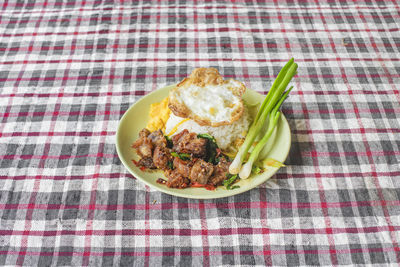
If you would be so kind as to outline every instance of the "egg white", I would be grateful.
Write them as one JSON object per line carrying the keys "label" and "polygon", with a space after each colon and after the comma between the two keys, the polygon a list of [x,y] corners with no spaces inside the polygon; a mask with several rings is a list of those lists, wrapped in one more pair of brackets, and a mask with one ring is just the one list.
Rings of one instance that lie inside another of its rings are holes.
{"label": "egg white", "polygon": [[234,112],[241,104],[241,97],[235,95],[229,88],[236,87],[238,86],[236,81],[230,79],[230,82],[218,86],[212,85],[208,85],[204,87],[200,87],[196,85],[191,85],[185,88],[185,90],[180,90],[176,97],[178,101],[184,104],[191,110],[193,114],[208,120],[213,123],[219,123],[230,119],[234,113]]}

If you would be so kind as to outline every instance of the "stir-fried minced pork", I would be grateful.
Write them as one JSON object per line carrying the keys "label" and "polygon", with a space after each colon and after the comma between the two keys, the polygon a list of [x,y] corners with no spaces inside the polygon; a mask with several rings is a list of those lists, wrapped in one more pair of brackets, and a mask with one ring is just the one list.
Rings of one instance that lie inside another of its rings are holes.
{"label": "stir-fried minced pork", "polygon": [[209,183],[213,184],[214,185],[218,185],[220,184],[227,178],[226,175],[228,172],[229,167],[230,163],[225,157],[220,157],[219,163],[215,166],[214,167],[214,171],[210,179],[209,178]]}
{"label": "stir-fried minced pork", "polygon": [[139,138],[146,137],[148,137],[151,133],[148,129],[144,128],[139,132]]}
{"label": "stir-fried minced pork", "polygon": [[172,162],[173,160],[173,156],[169,153],[171,152],[170,149],[167,148],[162,146],[156,146],[155,150],[154,148],[153,158],[153,162],[156,167],[160,169],[165,170],[169,168],[169,162]]}
{"label": "stir-fried minced pork", "polygon": [[226,159],[210,136],[206,137],[184,130],[172,137],[172,145],[166,136],[159,130],[150,133],[146,128],[139,132],[139,138],[134,142],[133,146],[141,158],[138,162],[134,161],[137,166],[147,169],[159,169],[163,170],[165,175],[168,179],[165,183],[169,188],[184,188],[192,186],[197,187],[204,187],[211,190],[222,183],[226,178],[230,162]]}
{"label": "stir-fried minced pork", "polygon": [[151,139],[152,142],[154,146],[161,146],[166,147],[167,145],[167,141],[161,130],[157,130],[148,135],[148,138]]}
{"label": "stir-fried minced pork", "polygon": [[203,138],[198,138],[196,133],[190,133],[185,129],[180,133],[176,135],[172,138],[173,145],[173,149],[179,153],[186,153],[191,154],[195,157],[199,158],[203,158],[206,156],[207,144],[208,140]]}
{"label": "stir-fried minced pork", "polygon": [[182,175],[175,169],[176,170],[168,170],[164,172],[166,176],[168,179],[166,185],[171,188],[184,188],[189,187],[190,183],[190,180]]}
{"label": "stir-fried minced pork", "polygon": [[203,161],[205,160],[200,159],[195,162],[195,163],[192,168],[190,174],[190,178],[192,182],[195,182],[201,184],[207,184],[209,178],[212,174],[214,169],[213,164]]}
{"label": "stir-fried minced pork", "polygon": [[153,144],[152,143],[151,139],[147,138],[150,133],[147,129],[144,129],[139,132],[139,139],[138,139],[133,143],[132,147],[136,149],[138,155],[143,158],[146,157],[152,157]]}
{"label": "stir-fried minced pork", "polygon": [[137,163],[137,165],[150,169],[154,169],[158,168],[154,165],[152,157],[143,157],[145,158],[141,158]]}
{"label": "stir-fried minced pork", "polygon": [[180,158],[176,157],[175,158],[173,162],[173,165],[178,172],[185,177],[189,177],[191,169],[193,165],[192,161],[179,159]]}

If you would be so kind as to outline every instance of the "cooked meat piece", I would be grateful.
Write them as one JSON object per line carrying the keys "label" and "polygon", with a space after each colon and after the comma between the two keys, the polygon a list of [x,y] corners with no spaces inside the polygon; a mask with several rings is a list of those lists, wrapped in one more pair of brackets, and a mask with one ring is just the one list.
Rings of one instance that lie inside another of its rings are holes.
{"label": "cooked meat piece", "polygon": [[146,137],[150,134],[150,131],[148,129],[144,128],[139,132],[139,138]]}
{"label": "cooked meat piece", "polygon": [[168,169],[168,162],[171,161],[171,163],[174,159],[174,157],[169,153],[172,152],[168,148],[160,146],[156,146],[155,150],[154,148],[153,158],[153,162],[154,164],[157,168],[165,170]]}
{"label": "cooked meat piece", "polygon": [[229,167],[231,163],[224,158],[223,156],[219,158],[219,163],[215,166],[214,167],[214,171],[212,175],[209,180],[210,183],[214,185],[218,185],[220,184],[227,178],[226,175],[228,172]]}
{"label": "cooked meat piece", "polygon": [[189,177],[191,169],[191,168],[193,165],[192,161],[186,161],[182,160],[177,157],[175,157],[173,163],[173,164],[175,168],[181,175],[185,177]]}
{"label": "cooked meat piece", "polygon": [[175,146],[179,141],[182,136],[187,134],[190,132],[186,129],[184,129],[184,130],[173,136],[172,137],[172,141],[174,145]]}
{"label": "cooked meat piece", "polygon": [[169,170],[165,171],[165,174],[168,179],[166,185],[171,188],[185,188],[189,186],[190,180],[187,178],[186,178],[179,173],[177,169],[173,170]]}
{"label": "cooked meat piece", "polygon": [[208,140],[203,138],[197,138],[197,134],[195,133],[189,133],[186,129],[180,133],[172,138],[174,151],[178,152],[179,153],[188,153],[193,155],[194,157],[203,158],[206,156],[207,144]]}
{"label": "cooked meat piece", "polygon": [[152,157],[153,144],[152,143],[150,139],[143,135],[145,134],[144,130],[145,130],[149,131],[147,129],[143,129],[139,134],[140,137],[133,143],[132,147],[136,149],[137,153],[141,158],[146,157]]}
{"label": "cooked meat piece", "polygon": [[207,184],[209,177],[212,175],[214,168],[212,164],[205,161],[201,159],[198,159],[194,164],[192,168],[189,176],[192,182],[196,182],[202,184]]}
{"label": "cooked meat piece", "polygon": [[143,157],[145,158],[141,158],[138,162],[138,165],[141,166],[142,166],[149,169],[154,169],[158,168],[154,165],[152,157]]}
{"label": "cooked meat piece", "polygon": [[151,139],[152,142],[154,146],[162,146],[166,147],[167,146],[167,142],[161,130],[157,130],[148,135],[148,138]]}

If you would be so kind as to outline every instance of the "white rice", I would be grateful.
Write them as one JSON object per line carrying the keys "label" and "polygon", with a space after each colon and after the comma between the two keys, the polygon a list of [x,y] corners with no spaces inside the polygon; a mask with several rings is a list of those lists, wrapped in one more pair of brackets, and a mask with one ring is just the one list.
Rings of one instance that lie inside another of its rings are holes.
{"label": "white rice", "polygon": [[[238,138],[244,138],[247,132],[250,123],[248,111],[246,107],[242,115],[238,120],[231,124],[217,127],[205,126],[201,126],[191,119],[187,121],[178,126],[177,130],[172,136],[186,129],[190,132],[194,132],[200,134],[208,133],[216,139],[217,144],[221,149],[226,150],[230,147],[233,142]],[[166,134],[170,133],[175,126],[185,118],[175,116],[172,112],[167,122],[166,127]]]}

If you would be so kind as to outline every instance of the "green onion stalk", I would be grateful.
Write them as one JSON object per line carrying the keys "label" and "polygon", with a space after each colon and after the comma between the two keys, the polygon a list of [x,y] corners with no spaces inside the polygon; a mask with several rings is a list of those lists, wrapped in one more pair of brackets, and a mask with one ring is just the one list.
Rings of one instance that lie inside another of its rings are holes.
{"label": "green onion stalk", "polygon": [[[252,165],[257,158],[260,152],[272,134],[278,122],[281,113],[279,109],[283,102],[287,97],[292,88],[292,86],[289,90],[285,91],[293,76],[296,75],[298,65],[295,63],[293,58],[288,61],[288,62],[280,71],[272,86],[260,107],[255,119],[250,128],[245,140],[229,168],[229,172],[232,174],[239,174],[240,179],[247,179],[251,172]],[[269,116],[269,124],[266,132],[251,153],[249,158],[246,164],[242,166],[242,164],[247,154],[255,139],[260,133],[266,120]]]}

